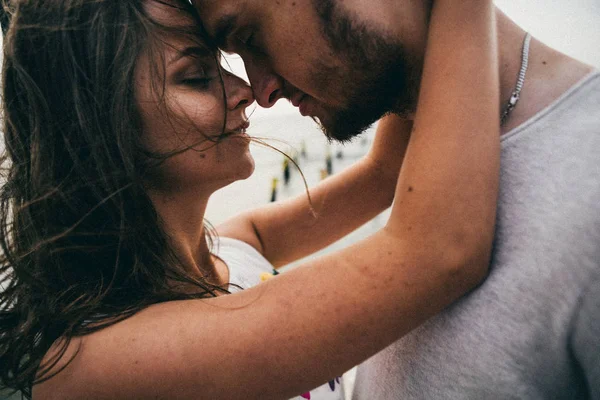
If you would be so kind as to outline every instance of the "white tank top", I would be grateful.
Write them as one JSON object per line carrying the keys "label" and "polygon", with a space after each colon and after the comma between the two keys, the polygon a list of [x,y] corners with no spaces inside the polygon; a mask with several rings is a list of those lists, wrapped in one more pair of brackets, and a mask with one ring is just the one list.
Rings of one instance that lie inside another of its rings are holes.
{"label": "white tank top", "polygon": [[[252,246],[242,241],[236,239],[220,237],[215,242],[214,254],[222,260],[227,266],[229,270],[230,292],[234,293],[242,289],[247,289],[260,283],[266,279],[275,272],[272,264],[260,253]],[[294,400],[345,400],[343,383],[343,379],[340,377],[303,395],[294,398]],[[236,288],[237,284],[241,289]]]}

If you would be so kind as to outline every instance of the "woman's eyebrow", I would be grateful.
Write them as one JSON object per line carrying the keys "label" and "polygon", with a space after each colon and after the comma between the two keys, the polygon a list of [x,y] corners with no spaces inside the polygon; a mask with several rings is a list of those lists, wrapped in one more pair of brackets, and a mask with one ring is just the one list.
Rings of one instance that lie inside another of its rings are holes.
{"label": "woman's eyebrow", "polygon": [[178,61],[183,58],[187,57],[191,57],[200,58],[212,55],[214,54],[214,51],[204,47],[196,46],[191,46],[177,52],[175,56],[169,61],[168,66]]}

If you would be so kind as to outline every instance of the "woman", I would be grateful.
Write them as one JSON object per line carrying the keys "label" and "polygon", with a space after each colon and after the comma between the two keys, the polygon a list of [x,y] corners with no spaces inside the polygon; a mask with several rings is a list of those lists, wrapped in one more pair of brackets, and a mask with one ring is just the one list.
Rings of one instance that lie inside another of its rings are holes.
{"label": "woman", "polygon": [[[418,112],[409,146],[403,158],[406,137],[389,133],[399,122],[384,122],[371,154],[349,171],[325,181],[311,192],[316,218],[304,198],[249,212],[217,228],[223,237],[212,251],[203,219],[207,200],[215,190],[252,174],[253,162],[248,150],[245,109],[254,101],[246,84],[219,68],[217,51],[203,42],[192,6],[184,2],[149,0],[11,0],[11,22],[6,36],[3,75],[4,132],[9,164],[6,184],[2,191],[2,274],[9,274],[8,288],[1,294],[0,335],[0,374],[3,383],[40,399],[145,398],[289,398],[329,381],[396,340],[478,284],[485,274],[492,240],[499,159],[499,106],[492,1],[435,1]],[[240,269],[254,265],[282,265],[325,246],[389,205],[393,196],[394,204],[389,221],[381,231],[351,247],[315,260],[244,291],[228,285],[260,273],[260,266],[247,273]],[[285,235],[294,246],[274,249],[272,238]],[[398,147],[396,160],[382,149],[391,145]],[[471,18],[466,23],[461,16],[471,7]],[[437,74],[435,65],[445,65],[444,74]],[[276,207],[278,219],[268,219]]]}

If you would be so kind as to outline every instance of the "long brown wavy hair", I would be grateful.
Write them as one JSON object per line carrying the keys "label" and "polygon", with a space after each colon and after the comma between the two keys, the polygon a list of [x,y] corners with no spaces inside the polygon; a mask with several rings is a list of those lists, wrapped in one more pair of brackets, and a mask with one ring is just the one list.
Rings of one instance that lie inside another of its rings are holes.
{"label": "long brown wavy hair", "polygon": [[[4,183],[0,190],[0,284],[0,386],[19,390],[29,398],[34,384],[49,378],[62,353],[42,365],[43,356],[59,338],[63,353],[71,338],[93,332],[122,320],[152,304],[172,300],[213,296],[226,291],[201,278],[188,276],[170,245],[168,235],[161,227],[160,219],[144,189],[144,173],[170,155],[149,154],[143,150],[140,140],[140,119],[134,97],[134,69],[141,49],[158,52],[159,32],[173,28],[160,25],[150,17],[143,7],[144,0],[4,0],[3,30],[5,34],[2,76],[2,111],[5,152],[1,160]],[[186,1],[168,0],[168,5],[175,6],[197,19],[194,8]],[[197,287],[195,294],[181,293],[173,289],[173,282]],[[200,29],[188,29],[188,34],[198,37]]]}

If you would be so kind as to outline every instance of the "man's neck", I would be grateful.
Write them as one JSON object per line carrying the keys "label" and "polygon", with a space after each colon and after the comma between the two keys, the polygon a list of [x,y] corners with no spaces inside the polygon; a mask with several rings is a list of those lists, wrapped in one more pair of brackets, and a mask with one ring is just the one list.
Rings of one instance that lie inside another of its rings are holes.
{"label": "man's neck", "polygon": [[[517,127],[545,108],[572,86],[593,70],[591,66],[586,65],[546,46],[534,38],[531,42],[529,58],[529,66],[519,102],[516,107],[510,114],[502,130],[503,134]],[[517,78],[521,67],[523,42],[526,32],[512,21],[501,11],[497,10],[499,45],[501,110],[503,110],[511,96],[517,82]]]}

